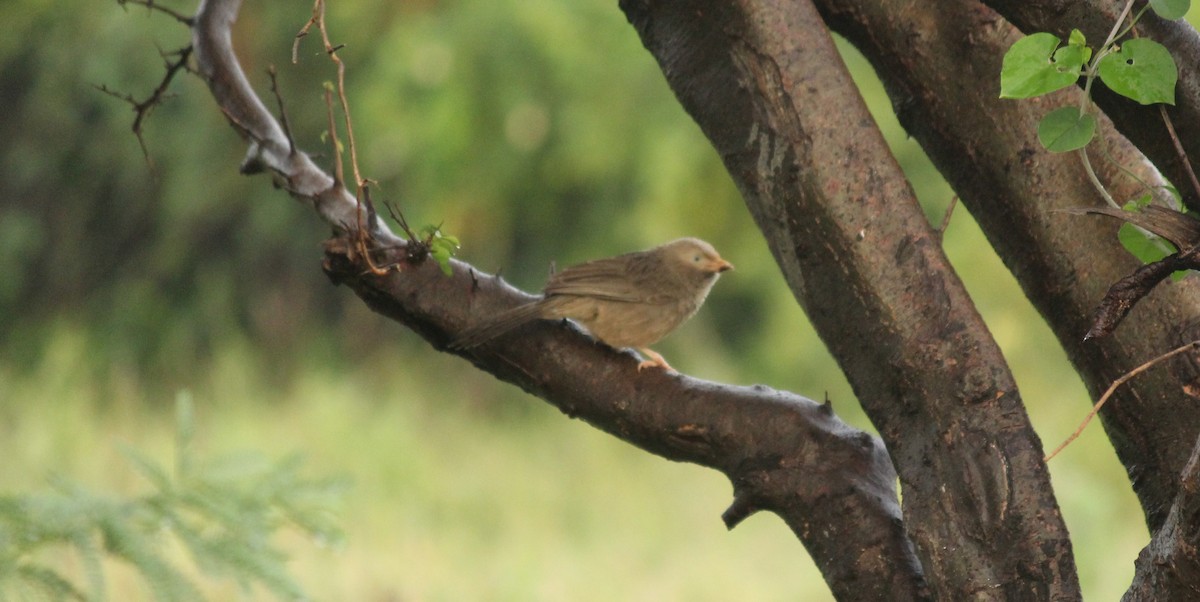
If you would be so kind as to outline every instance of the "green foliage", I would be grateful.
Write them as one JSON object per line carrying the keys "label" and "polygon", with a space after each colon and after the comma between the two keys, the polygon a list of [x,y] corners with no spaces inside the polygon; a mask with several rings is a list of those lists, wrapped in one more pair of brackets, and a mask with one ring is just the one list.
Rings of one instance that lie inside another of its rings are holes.
{"label": "green foliage", "polygon": [[[1001,73],[1001,98],[1028,98],[1050,93],[1073,84],[1082,74],[1086,79],[1082,105],[1061,107],[1050,112],[1038,124],[1038,140],[1050,152],[1066,152],[1084,149],[1095,136],[1097,121],[1091,113],[1090,93],[1093,81],[1097,77],[1114,92],[1145,105],[1160,103],[1173,104],[1178,69],[1168,50],[1159,43],[1143,38],[1131,39],[1118,44],[1116,30],[1095,52],[1087,46],[1085,36],[1078,30],[1073,30],[1065,46],[1052,34],[1041,32],[1026,36],[1014,43],[1004,56]],[[1126,222],[1118,232],[1118,240],[1132,254],[1145,263],[1157,261],[1176,251],[1166,240]],[[1190,0],[1160,0],[1149,4],[1159,16],[1169,19],[1183,18],[1190,7]],[[1125,206],[1126,210],[1136,210],[1151,201],[1149,193]],[[1134,23],[1144,14],[1144,9],[1132,18]],[[1086,153],[1081,157],[1091,171]],[[1172,193],[1178,200],[1178,192],[1172,188]],[[1105,199],[1111,196],[1102,188]]]}
{"label": "green foliage", "polygon": [[1099,62],[1098,74],[1101,80],[1113,91],[1144,105],[1158,103],[1174,104],[1174,92],[1178,74],[1176,65],[1168,50],[1160,44],[1152,40],[1142,38],[1130,40],[1121,45],[1119,49],[1103,57]]}
{"label": "green foliage", "polygon": [[1054,152],[1065,152],[1082,148],[1088,144],[1094,136],[1096,128],[1096,120],[1094,116],[1080,112],[1079,107],[1069,106],[1057,109],[1046,115],[1038,125],[1038,139],[1047,150]]}
{"label": "green foliage", "polygon": [[[55,479],[52,493],[0,496],[0,599],[25,598],[30,591],[52,600],[105,600],[107,595],[102,559],[106,556],[121,560],[136,568],[157,600],[200,600],[204,597],[183,568],[175,565],[167,551],[169,538],[183,545],[205,576],[233,578],[246,590],[257,584],[285,600],[305,599],[305,592],[285,568],[286,557],[270,542],[274,533],[289,525],[325,543],[341,537],[329,509],[346,485],[337,479],[311,480],[300,475],[300,460],[294,456],[274,463],[254,454],[231,455],[202,462],[191,449],[194,429],[190,396],[182,393],[177,401],[177,450],[174,471],[133,449],[123,451],[134,467],[151,485],[152,493],[129,499],[100,494],[64,479]],[[48,548],[64,546],[73,549],[84,567],[86,585],[76,584],[70,576],[40,562],[39,555]]]}
{"label": "green foliage", "polygon": [[1068,45],[1060,48],[1060,39],[1049,33],[1037,33],[1026,36],[1014,43],[1003,59],[1001,74],[1001,98],[1029,98],[1045,94],[1070,86],[1078,80],[1082,67],[1090,53],[1090,49],[1085,46],[1082,34],[1075,30],[1072,34]]}
{"label": "green foliage", "polygon": [[457,252],[461,246],[458,237],[444,234],[438,226],[428,225],[421,229],[422,241],[428,246],[430,255],[439,265],[444,273],[448,276],[452,274],[450,260]]}
{"label": "green foliage", "polygon": [[1150,0],[1150,5],[1158,16],[1167,20],[1177,20],[1183,18],[1188,12],[1190,8],[1190,0]]}
{"label": "green foliage", "polygon": [[[1095,51],[1087,46],[1085,36],[1077,29],[1071,32],[1066,45],[1060,46],[1061,40],[1052,34],[1041,32],[1028,35],[1016,41],[1004,55],[1001,71],[1001,97],[1019,99],[1044,95],[1072,85],[1082,76],[1086,78],[1085,91],[1090,94],[1092,81],[1097,77],[1116,93],[1143,104],[1167,103],[1174,104],[1174,91],[1178,76],[1176,64],[1165,47],[1149,39],[1132,39],[1120,44],[1111,38]],[[1083,104],[1073,112],[1063,107],[1048,114],[1038,126],[1039,140],[1046,149],[1056,153],[1084,148],[1094,136],[1096,121],[1088,112],[1091,98],[1085,98]],[[1152,6],[1160,16],[1172,15],[1180,19],[1190,5],[1188,1],[1164,0]]]}
{"label": "green foliage", "polygon": [[1144,263],[1152,263],[1158,261],[1175,252],[1174,247],[1168,242],[1130,223],[1123,223],[1118,232],[1118,239],[1125,249]]}

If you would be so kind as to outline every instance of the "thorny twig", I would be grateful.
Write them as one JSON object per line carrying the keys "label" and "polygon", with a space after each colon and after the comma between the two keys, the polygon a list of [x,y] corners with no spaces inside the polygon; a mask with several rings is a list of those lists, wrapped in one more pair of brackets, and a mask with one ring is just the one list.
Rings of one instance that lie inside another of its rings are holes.
{"label": "thorny twig", "polygon": [[1188,176],[1194,192],[1200,197],[1200,183],[1183,146],[1177,135],[1172,122],[1166,110],[1166,106],[1160,103],[1160,113],[1170,138],[1182,164]]}
{"label": "thorny twig", "polygon": [[[301,40],[309,34],[314,25],[320,31],[325,52],[337,67],[337,78],[336,89],[343,114],[352,170],[355,180],[355,197],[358,202],[358,222],[355,235],[355,246],[365,259],[371,273],[381,275],[394,266],[376,266],[368,253],[371,235],[365,224],[375,222],[376,213],[370,198],[369,181],[362,176],[358,161],[357,148],[349,105],[345,89],[345,64],[336,53],[345,45],[334,45],[331,41],[325,23],[325,0],[315,0],[311,17],[297,33],[293,41],[292,59],[294,63],[298,61],[298,50]],[[337,138],[331,89],[326,89],[326,101],[329,120],[329,132],[335,149],[335,177],[338,183],[344,185],[344,171],[342,163],[342,148]],[[418,240],[401,216],[397,220],[411,243]],[[389,205],[394,218],[400,213]]]}

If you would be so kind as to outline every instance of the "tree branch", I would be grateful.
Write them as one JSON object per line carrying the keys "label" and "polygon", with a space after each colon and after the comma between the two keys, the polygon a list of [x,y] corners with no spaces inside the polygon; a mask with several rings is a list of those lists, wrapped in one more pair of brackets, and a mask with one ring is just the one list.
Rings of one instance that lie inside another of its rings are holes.
{"label": "tree branch", "polygon": [[[557,323],[541,322],[522,329],[520,337],[507,337],[468,353],[474,365],[553,403],[564,412],[663,457],[710,466],[726,473],[734,484],[736,500],[753,500],[752,507],[778,513],[807,547],[839,599],[922,599],[927,596],[919,565],[900,519],[890,461],[880,440],[840,422],[827,407],[796,395],[760,387],[733,387],[660,372],[636,370],[637,361]],[[333,281],[350,286],[372,308],[405,324],[442,349],[460,328],[482,315],[529,300],[528,296],[456,260],[449,278],[432,262],[411,260],[405,243],[376,220],[371,227],[379,264],[397,266],[381,274],[373,272],[351,238],[360,210],[353,195],[291,145],[288,137],[251,88],[233,53],[230,34],[241,0],[203,0],[196,17],[194,34],[197,62],[220,109],[250,144],[241,171],[271,170],[293,196],[309,204],[343,236],[328,243],[325,267]]]}
{"label": "tree branch", "polygon": [[[202,0],[194,20],[193,41],[198,68],[218,105],[231,124],[250,144],[241,166],[242,173],[272,172],[284,188],[296,198],[310,204],[339,234],[356,230],[362,209],[353,195],[315,164],[307,154],[295,150],[288,135],[253,90],[239,64],[232,47],[231,29],[241,5],[241,0]],[[399,244],[402,240],[392,233],[382,220],[376,219],[371,222],[371,235],[383,244]]]}
{"label": "tree branch", "polygon": [[1200,439],[1196,440],[1181,476],[1178,493],[1162,526],[1157,530],[1148,546],[1140,553],[1135,565],[1136,569],[1133,583],[1123,598],[1125,602],[1153,602],[1165,600],[1191,600],[1200,598],[1200,538]]}

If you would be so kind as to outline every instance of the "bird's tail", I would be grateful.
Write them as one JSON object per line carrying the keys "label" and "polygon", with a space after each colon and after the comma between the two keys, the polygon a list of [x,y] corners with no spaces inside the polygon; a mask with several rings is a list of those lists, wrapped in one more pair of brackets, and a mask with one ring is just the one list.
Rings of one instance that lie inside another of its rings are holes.
{"label": "bird's tail", "polygon": [[453,349],[469,349],[485,343],[541,316],[542,302],[538,301],[518,306],[491,317],[478,324],[473,325],[462,331],[450,345]]}

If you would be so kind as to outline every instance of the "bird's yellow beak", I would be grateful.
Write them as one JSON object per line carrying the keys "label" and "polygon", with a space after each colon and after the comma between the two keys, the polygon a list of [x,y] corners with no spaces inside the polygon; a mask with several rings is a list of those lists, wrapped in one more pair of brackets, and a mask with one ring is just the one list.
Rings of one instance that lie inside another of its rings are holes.
{"label": "bird's yellow beak", "polygon": [[729,262],[722,259],[718,259],[709,265],[711,269],[714,273],[719,273],[731,270],[735,269],[734,268],[733,264],[729,263]]}

